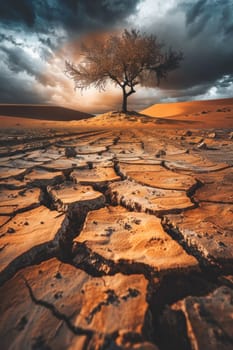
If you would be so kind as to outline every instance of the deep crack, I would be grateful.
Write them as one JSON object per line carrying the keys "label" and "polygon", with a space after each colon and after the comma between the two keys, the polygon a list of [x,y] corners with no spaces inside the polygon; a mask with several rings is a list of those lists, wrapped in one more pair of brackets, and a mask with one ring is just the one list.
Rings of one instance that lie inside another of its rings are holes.
{"label": "deep crack", "polygon": [[29,294],[33,302],[36,304],[46,308],[50,310],[53,315],[57,318],[63,321],[72,332],[77,335],[86,335],[89,339],[93,336],[94,332],[93,330],[87,329],[81,328],[83,327],[74,326],[70,320],[66,315],[62,313],[52,304],[46,301],[41,299],[37,299],[33,292],[33,291],[27,280],[23,277],[22,277],[29,292]]}

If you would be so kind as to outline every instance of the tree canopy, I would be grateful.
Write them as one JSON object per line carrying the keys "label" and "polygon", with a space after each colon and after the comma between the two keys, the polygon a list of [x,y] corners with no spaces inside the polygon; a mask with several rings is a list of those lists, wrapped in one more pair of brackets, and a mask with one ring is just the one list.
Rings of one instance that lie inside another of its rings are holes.
{"label": "tree canopy", "polygon": [[135,87],[140,84],[142,86],[147,84],[148,79],[154,78],[155,84],[159,84],[161,80],[166,78],[168,73],[172,70],[178,68],[183,57],[182,52],[170,49],[166,51],[163,50],[163,45],[158,41],[156,36],[144,34],[134,29],[129,31],[125,30],[119,35],[112,35],[103,41],[96,41],[91,45],[82,44],[81,51],[81,58],[78,64],[66,61],[66,74],[75,82],[75,88],[83,90],[90,87],[94,87],[101,91],[105,90],[107,82],[111,82],[122,89],[123,96],[122,107],[122,112],[127,112],[127,98],[132,94],[136,92]]}

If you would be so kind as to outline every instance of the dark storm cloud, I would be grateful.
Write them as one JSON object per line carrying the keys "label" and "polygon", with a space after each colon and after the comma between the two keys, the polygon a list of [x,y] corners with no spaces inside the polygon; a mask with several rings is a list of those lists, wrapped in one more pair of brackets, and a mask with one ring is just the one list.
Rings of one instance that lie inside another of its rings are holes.
{"label": "dark storm cloud", "polygon": [[[45,102],[46,97],[43,93],[37,96],[32,87],[31,81],[27,86],[30,85],[30,89],[25,87],[25,83],[32,78],[44,86],[54,84],[44,76],[44,63],[49,61],[62,46],[65,43],[73,38],[94,30],[101,30],[110,29],[117,24],[123,23],[127,16],[135,11],[140,0],[100,0],[98,1],[88,0],[0,0],[0,64],[2,61],[0,79],[0,103],[5,102],[10,102],[15,103],[21,101],[31,103]],[[40,57],[34,60],[26,48],[36,48],[36,52]],[[25,76],[22,80],[22,72]]]}
{"label": "dark storm cloud", "polygon": [[203,14],[203,10],[207,2],[207,0],[199,0],[190,7],[187,12],[186,17],[187,24],[193,23],[195,20],[197,18]]}
{"label": "dark storm cloud", "polygon": [[24,72],[28,75],[32,77],[39,82],[44,85],[48,83],[47,79],[43,73],[43,64],[37,59],[32,59],[34,58],[28,56],[27,54],[22,48],[18,47],[9,48],[3,47],[5,48],[0,48],[0,55],[1,59],[5,64],[7,66],[8,70],[14,73],[15,74],[22,72]]}
{"label": "dark storm cloud", "polygon": [[29,103],[36,104],[49,102],[50,97],[47,91],[38,92],[34,88],[34,82],[29,81],[27,78],[23,77],[16,79],[13,72],[9,71],[6,66],[3,70],[1,65],[0,91],[1,103]]}
{"label": "dark storm cloud", "polygon": [[9,0],[5,1],[1,1],[0,4],[0,19],[6,23],[11,23],[13,22],[25,24],[26,26],[31,27],[34,25],[36,17],[34,5],[34,2],[30,0],[19,0],[21,1],[13,0]]}
{"label": "dark storm cloud", "polygon": [[[67,4],[66,18],[64,19],[66,26],[72,29],[86,29],[90,26],[92,28],[98,27],[99,28],[104,28],[109,25],[111,26],[120,20],[121,21],[125,18],[130,14],[135,11],[137,4],[141,1],[137,0],[101,0],[97,2],[92,0],[85,0],[81,1],[69,0]],[[64,8],[60,5],[63,3],[62,0],[58,0],[58,8]]]}
{"label": "dark storm cloud", "polygon": [[[232,59],[233,55],[232,35],[233,23],[233,0],[201,0],[195,1],[188,0],[184,1],[180,1],[178,5],[168,11],[166,15],[166,20],[162,23],[154,23],[150,28],[151,31],[162,33],[162,37],[166,43],[173,46],[174,49],[181,49],[184,53],[184,59],[179,69],[169,74],[168,80],[161,84],[161,88],[165,88],[168,92],[171,89],[176,90],[177,96],[195,97],[205,93],[213,86],[219,86],[222,77],[228,76],[232,84],[233,80],[233,63]],[[165,26],[167,30],[161,31],[160,26]],[[224,90],[220,87],[222,92]]]}
{"label": "dark storm cloud", "polygon": [[232,39],[230,35],[231,29],[233,25],[233,0],[200,0],[195,5],[191,5],[187,10],[186,15],[186,25],[188,30],[187,53],[189,54],[188,59],[184,66],[187,74],[189,69],[190,83],[195,84],[203,82],[210,82],[215,81],[225,75],[233,75],[233,63],[232,59],[233,55],[233,47],[230,43]]}
{"label": "dark storm cloud", "polygon": [[35,70],[38,70],[33,65],[31,61],[24,51],[25,50],[23,50],[19,48],[2,48],[1,50],[4,55],[5,53],[5,60],[4,60],[10,70],[15,73],[18,73],[22,71],[26,71],[29,75],[35,75]]}
{"label": "dark storm cloud", "polygon": [[200,0],[195,3],[189,3],[191,4],[184,3],[180,5],[186,7],[186,22],[190,37],[195,36],[199,34],[208,26],[212,26],[212,33],[214,32],[219,35],[220,33],[227,36],[231,31],[233,23],[233,0]]}
{"label": "dark storm cloud", "polygon": [[[126,27],[129,16],[137,13],[137,5],[142,6],[148,2],[151,6],[146,8],[146,16],[150,16],[150,23],[145,24],[143,30],[157,34],[167,45],[184,52],[184,59],[179,70],[170,73],[167,81],[162,82],[160,87],[164,94],[176,98],[194,98],[199,95],[203,95],[213,87],[221,97],[230,94],[230,87],[233,83],[233,65],[232,61],[233,53],[232,37],[233,31],[233,0],[180,0],[163,2],[142,0],[6,0],[0,0],[0,103],[7,102],[46,103],[52,95],[51,88],[59,84],[59,76],[55,82],[53,72],[49,72],[50,76],[45,76],[45,65],[49,66],[49,62],[58,55],[61,60],[67,58],[72,50],[72,44],[67,49],[66,43],[75,42],[84,34],[96,31],[108,31]],[[146,17],[137,22],[137,15],[136,20],[132,21],[131,26],[143,26],[146,21]],[[59,87],[53,94],[59,97]],[[36,50],[36,55],[31,54],[31,50]],[[163,10],[159,15],[159,7]],[[49,93],[45,93],[47,86]],[[62,53],[58,50],[63,49]],[[60,70],[63,75],[61,66]]]}
{"label": "dark storm cloud", "polygon": [[5,2],[1,1],[0,4],[0,18],[3,23],[14,25],[20,25],[35,29],[44,32],[46,31],[46,26],[58,25],[67,30],[84,30],[102,27],[103,28],[109,25],[113,25],[120,20],[121,21],[135,11],[136,7],[140,0],[102,0],[98,1],[88,0],[22,0],[9,0]]}

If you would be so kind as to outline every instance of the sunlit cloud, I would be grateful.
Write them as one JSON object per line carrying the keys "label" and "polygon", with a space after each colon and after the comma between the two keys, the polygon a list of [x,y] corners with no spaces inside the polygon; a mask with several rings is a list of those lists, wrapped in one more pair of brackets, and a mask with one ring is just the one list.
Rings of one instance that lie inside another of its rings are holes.
{"label": "sunlit cloud", "polygon": [[156,34],[161,41],[174,48],[183,50],[185,58],[180,68],[169,75],[167,81],[163,81],[159,87],[138,87],[137,93],[130,97],[128,101],[130,110],[140,110],[151,104],[171,100],[199,99],[228,97],[232,96],[233,68],[232,62],[233,52],[233,47],[229,44],[233,33],[232,24],[233,16],[231,0],[222,1],[162,0],[115,1],[111,0],[95,2],[81,0],[69,2],[53,1],[53,12],[51,8],[51,2],[47,0],[40,2],[32,0],[28,4],[28,10],[23,8],[15,14],[10,5],[4,2],[4,11],[0,11],[0,103],[42,103],[63,105],[89,112],[98,113],[121,108],[121,91],[110,84],[107,87],[105,92],[100,93],[92,88],[81,93],[74,90],[73,82],[67,78],[64,72],[66,59],[76,62],[80,59],[80,44],[82,40],[89,43],[126,27],[135,27],[148,33]]}

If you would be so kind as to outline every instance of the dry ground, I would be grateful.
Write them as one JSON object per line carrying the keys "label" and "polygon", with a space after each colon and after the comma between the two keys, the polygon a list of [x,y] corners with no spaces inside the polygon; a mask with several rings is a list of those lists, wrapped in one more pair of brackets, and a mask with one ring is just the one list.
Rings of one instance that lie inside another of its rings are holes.
{"label": "dry ground", "polygon": [[233,282],[233,188],[233,99],[152,106],[141,114],[109,113],[86,120],[65,122],[28,119],[2,116],[0,138],[0,286],[1,313],[0,334],[2,349],[81,349],[204,350],[231,350],[233,346],[232,292]]}

